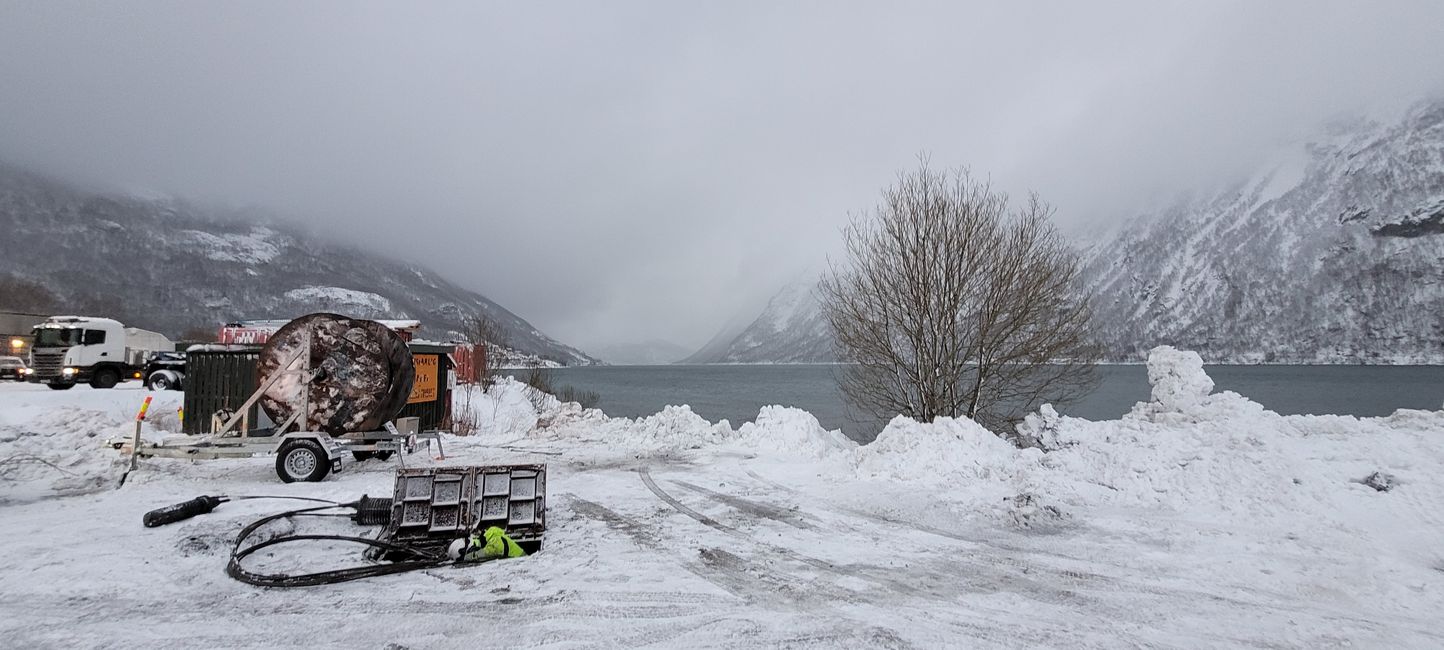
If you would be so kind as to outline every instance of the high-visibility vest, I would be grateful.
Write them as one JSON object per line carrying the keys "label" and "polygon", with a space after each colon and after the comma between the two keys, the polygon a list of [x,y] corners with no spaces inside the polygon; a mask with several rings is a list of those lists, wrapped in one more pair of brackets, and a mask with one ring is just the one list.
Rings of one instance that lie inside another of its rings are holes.
{"label": "high-visibility vest", "polygon": [[525,556],[525,551],[500,528],[495,526],[487,528],[482,535],[472,535],[466,552],[464,556],[464,561],[477,561],[485,559],[512,558]]}

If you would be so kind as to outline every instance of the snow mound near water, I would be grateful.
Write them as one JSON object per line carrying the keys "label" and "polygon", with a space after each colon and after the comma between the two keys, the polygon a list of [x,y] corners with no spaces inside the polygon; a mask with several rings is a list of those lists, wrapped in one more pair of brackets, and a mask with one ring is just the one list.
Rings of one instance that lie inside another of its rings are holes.
{"label": "snow mound near water", "polygon": [[951,485],[976,483],[980,481],[1010,483],[1029,465],[1037,465],[1043,453],[1038,449],[1020,450],[972,420],[964,418],[940,418],[929,424],[919,423],[909,418],[900,416],[893,419],[873,442],[857,449],[855,466],[860,476]]}
{"label": "snow mound near water", "polygon": [[850,453],[857,449],[857,443],[843,435],[840,430],[826,430],[811,413],[800,409],[775,405],[763,407],[754,422],[745,423],[737,430],[737,442],[746,447],[778,453],[822,459],[841,453]]}

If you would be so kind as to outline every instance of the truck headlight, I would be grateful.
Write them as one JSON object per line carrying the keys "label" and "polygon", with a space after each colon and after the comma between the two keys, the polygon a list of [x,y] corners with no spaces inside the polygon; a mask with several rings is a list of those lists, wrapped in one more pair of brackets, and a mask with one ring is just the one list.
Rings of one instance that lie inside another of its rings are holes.
{"label": "truck headlight", "polygon": [[29,368],[24,368],[20,369],[20,374],[24,375],[28,375],[33,373],[33,370]]}
{"label": "truck headlight", "polygon": [[76,374],[77,370],[72,367],[65,367],[62,371],[62,375],[70,376]]}

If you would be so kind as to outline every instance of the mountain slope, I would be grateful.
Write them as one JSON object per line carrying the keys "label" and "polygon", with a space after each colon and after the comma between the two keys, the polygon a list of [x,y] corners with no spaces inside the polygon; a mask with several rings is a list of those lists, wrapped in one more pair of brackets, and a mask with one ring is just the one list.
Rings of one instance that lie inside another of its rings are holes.
{"label": "mountain slope", "polygon": [[459,339],[467,318],[482,315],[496,320],[508,334],[508,346],[519,352],[568,365],[595,363],[594,358],[545,336],[526,321],[484,297],[458,287],[424,268],[328,242],[276,224],[260,225],[214,221],[202,210],[175,200],[106,195],[80,190],[13,167],[0,167],[0,274],[48,288],[61,311],[113,316],[126,323],[175,336],[192,327],[208,328],[239,319],[288,318],[314,311],[335,311],[359,317],[421,320],[425,337],[444,340]]}
{"label": "mountain slope", "polygon": [[1211,196],[1180,202],[1157,217],[1137,220],[1108,243],[1091,248],[1087,272],[1097,293],[1098,324],[1105,344],[1117,359],[1136,360],[1151,346],[1164,343],[1195,350],[1212,362],[1299,362],[1438,363],[1444,360],[1444,235],[1444,118],[1444,102],[1422,104],[1391,125],[1360,121],[1327,135],[1252,178]]}
{"label": "mountain slope", "polygon": [[[1336,127],[1313,142],[1289,151],[1252,177],[1220,191],[1181,200],[1159,213],[1140,216],[1085,252],[1085,279],[1095,292],[1098,330],[1112,360],[1137,362],[1151,347],[1165,343],[1197,351],[1213,363],[1444,363],[1444,216],[1444,101],[1422,103],[1390,124],[1362,120]],[[697,354],[698,362],[766,363],[832,360],[830,335],[808,287],[790,284],[744,332]]]}
{"label": "mountain slope", "polygon": [[693,363],[828,363],[836,360],[829,327],[816,298],[814,282],[798,281],[786,286],[770,300],[761,314],[723,346],[709,345],[687,361]]}

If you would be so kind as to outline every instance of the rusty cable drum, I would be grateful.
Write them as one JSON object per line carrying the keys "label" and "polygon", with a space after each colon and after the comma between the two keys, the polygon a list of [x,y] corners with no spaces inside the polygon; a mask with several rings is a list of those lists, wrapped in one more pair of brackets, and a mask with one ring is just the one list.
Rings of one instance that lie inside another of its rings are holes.
{"label": "rusty cable drum", "polygon": [[259,383],[263,385],[310,339],[309,367],[300,359],[292,368],[308,367],[316,373],[308,384],[301,373],[284,374],[259,400],[263,409],[276,424],[284,423],[295,410],[307,404],[308,409],[297,430],[326,432],[334,436],[352,432],[378,430],[400,412],[407,402],[414,380],[412,355],[406,343],[396,332],[378,322],[326,313],[315,313],[292,320],[273,334],[262,349],[258,363]]}

